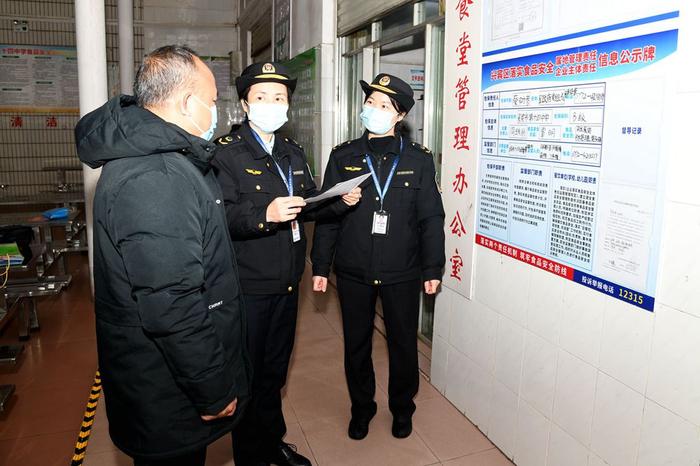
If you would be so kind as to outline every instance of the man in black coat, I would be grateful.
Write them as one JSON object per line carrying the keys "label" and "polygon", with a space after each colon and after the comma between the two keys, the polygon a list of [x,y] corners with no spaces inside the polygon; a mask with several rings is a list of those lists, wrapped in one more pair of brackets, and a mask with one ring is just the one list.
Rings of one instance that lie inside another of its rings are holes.
{"label": "man in black coat", "polygon": [[134,465],[204,466],[207,445],[234,428],[249,397],[251,372],[245,345],[246,318],[243,312],[237,268],[227,226],[221,192],[209,163],[215,150],[210,140],[216,121],[216,90],[214,76],[193,51],[181,46],[165,46],[146,56],[135,80],[135,97],[120,96],[82,118],[75,130],[78,153],[82,161],[93,168],[102,167],[94,203],[94,267],[97,344],[111,438],[117,447],[134,458]]}

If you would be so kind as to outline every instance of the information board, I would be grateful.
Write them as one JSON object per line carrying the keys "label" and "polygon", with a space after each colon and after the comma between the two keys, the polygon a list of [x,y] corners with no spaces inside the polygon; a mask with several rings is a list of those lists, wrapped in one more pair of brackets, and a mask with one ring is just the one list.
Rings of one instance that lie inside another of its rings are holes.
{"label": "information board", "polygon": [[[647,310],[653,311],[663,206],[663,115],[678,33],[675,23],[678,13],[674,12],[550,40],[488,53],[482,68],[482,109],[476,243]],[[602,35],[617,38],[598,42]]]}
{"label": "information board", "polygon": [[78,112],[78,87],[77,54],[75,47],[56,47],[29,45],[0,45],[0,112],[42,113],[65,112]]}

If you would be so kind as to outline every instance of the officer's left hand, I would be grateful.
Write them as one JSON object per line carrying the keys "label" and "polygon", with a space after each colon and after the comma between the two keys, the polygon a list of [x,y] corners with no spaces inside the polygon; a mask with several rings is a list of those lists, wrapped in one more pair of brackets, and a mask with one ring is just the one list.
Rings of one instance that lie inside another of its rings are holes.
{"label": "officer's left hand", "polygon": [[431,295],[436,293],[441,282],[440,280],[429,280],[424,282],[425,293]]}
{"label": "officer's left hand", "polygon": [[348,193],[342,196],[342,199],[345,204],[349,206],[353,206],[357,204],[360,200],[362,195],[361,194],[361,187],[356,187]]}

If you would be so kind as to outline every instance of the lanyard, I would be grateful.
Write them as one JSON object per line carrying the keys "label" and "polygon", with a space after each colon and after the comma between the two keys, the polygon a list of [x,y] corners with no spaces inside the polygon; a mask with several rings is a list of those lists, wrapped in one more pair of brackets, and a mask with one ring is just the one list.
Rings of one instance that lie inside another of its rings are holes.
{"label": "lanyard", "polygon": [[380,210],[383,210],[383,203],[389,187],[394,175],[399,162],[400,154],[403,148],[403,140],[401,137],[400,144],[400,149],[399,153],[394,160],[392,167],[386,180],[385,184],[383,188],[380,186],[380,182],[376,172],[373,166],[372,160],[370,155],[366,153],[366,158],[368,167],[371,173],[374,183],[375,187],[380,198]]}
{"label": "lanyard", "polygon": [[293,196],[293,185],[292,172],[291,161],[288,169],[288,178],[286,178],[282,169],[278,163],[273,159],[281,178],[285,185],[289,194],[289,196]]}
{"label": "lanyard", "polygon": [[[272,159],[279,173],[281,178],[285,185],[289,194],[289,196],[293,196],[293,181],[291,161],[290,162],[288,170],[288,175],[286,178],[281,167],[275,159],[271,156]],[[258,134],[251,127],[251,131],[255,137],[258,142],[267,153],[267,148]]]}

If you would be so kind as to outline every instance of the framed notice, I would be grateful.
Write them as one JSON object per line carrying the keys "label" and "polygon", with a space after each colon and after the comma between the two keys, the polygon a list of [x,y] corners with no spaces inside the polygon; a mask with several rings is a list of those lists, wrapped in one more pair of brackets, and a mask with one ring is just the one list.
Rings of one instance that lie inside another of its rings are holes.
{"label": "framed notice", "polygon": [[0,45],[0,112],[43,113],[78,112],[79,105],[77,61],[76,47],[61,47],[26,45]]}
{"label": "framed notice", "polygon": [[653,312],[663,209],[664,135],[664,119],[678,34],[677,11],[556,38],[485,52],[481,84],[481,120],[476,243],[643,309]]}

